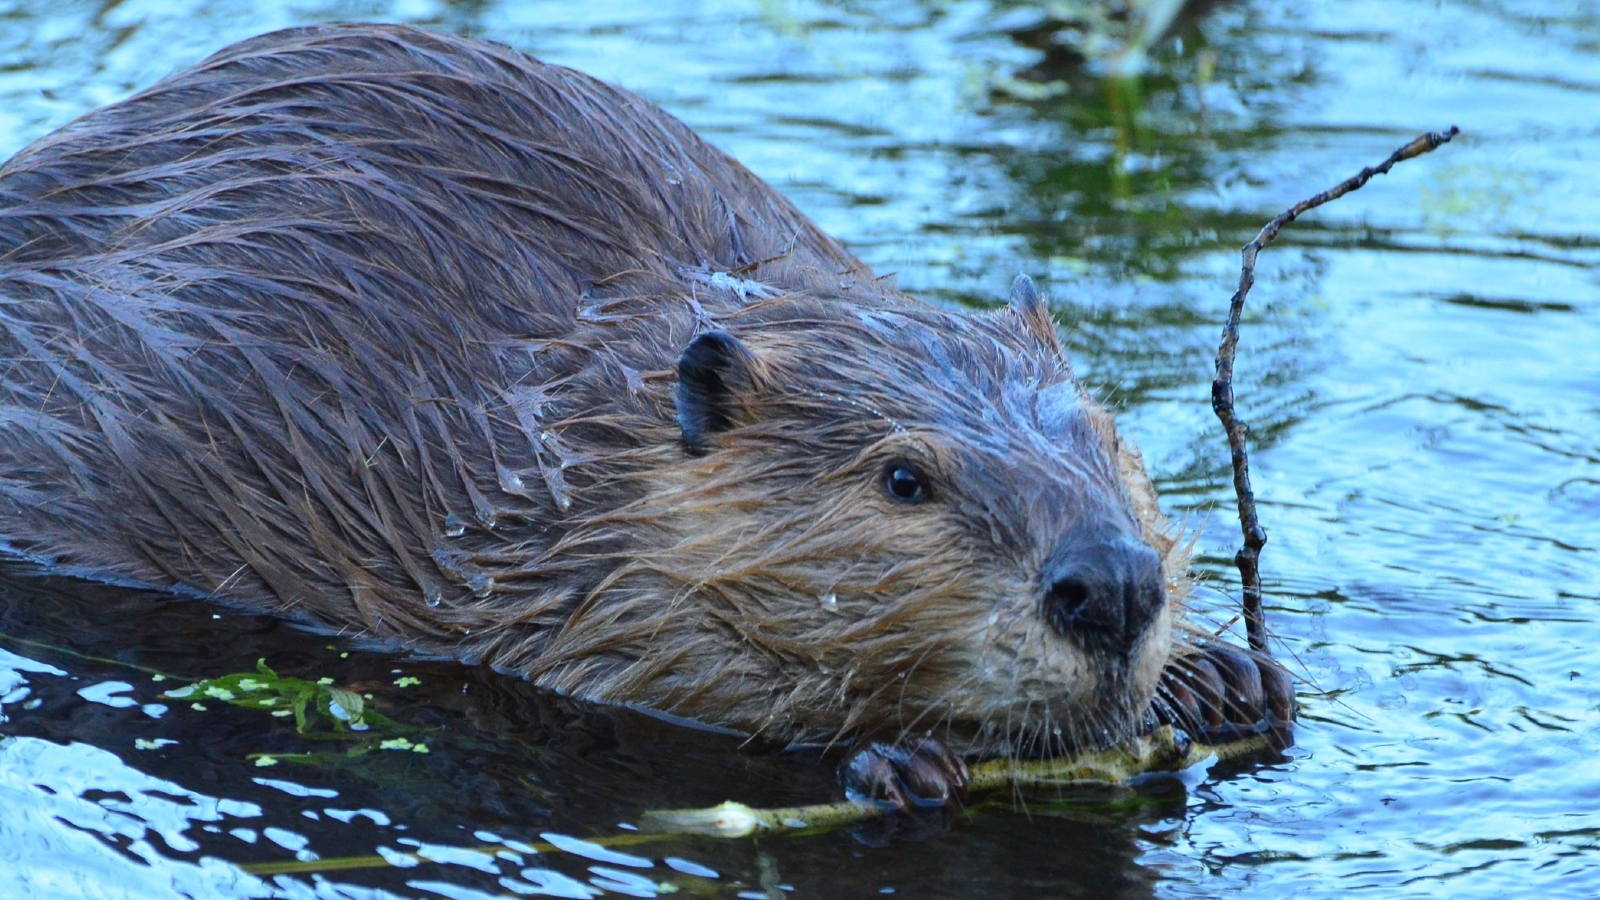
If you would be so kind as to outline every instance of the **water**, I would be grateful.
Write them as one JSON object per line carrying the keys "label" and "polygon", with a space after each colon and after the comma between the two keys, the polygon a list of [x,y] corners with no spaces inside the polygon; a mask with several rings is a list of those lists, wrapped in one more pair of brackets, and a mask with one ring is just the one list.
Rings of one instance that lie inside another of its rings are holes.
{"label": "water", "polygon": [[[1420,131],[1461,125],[1460,139],[1295,224],[1263,257],[1239,355],[1240,408],[1256,429],[1255,477],[1271,539],[1263,562],[1278,650],[1306,679],[1299,744],[1283,764],[1216,773],[1199,787],[1032,803],[1027,815],[990,807],[889,842],[841,834],[732,843],[682,839],[616,847],[628,863],[524,845],[615,835],[644,808],[740,800],[767,806],[832,798],[830,768],[739,751],[736,739],[541,695],[516,681],[452,663],[400,659],[209,606],[13,576],[0,599],[0,631],[0,649],[0,895],[124,897],[643,895],[664,882],[692,896],[1164,896],[1593,896],[1600,892],[1600,668],[1594,663],[1600,584],[1600,10],[1587,1],[1217,3],[1190,12],[1136,90],[1112,87],[1041,49],[1024,4],[803,2],[193,4],[53,2],[0,6],[0,154],[235,40],[284,24],[345,19],[405,20],[493,38],[629,86],[667,107],[775,184],[877,269],[930,300],[990,307],[1021,270],[1047,285],[1081,377],[1112,403],[1142,444],[1169,508],[1203,530],[1198,565],[1217,591],[1236,590],[1225,454],[1206,402],[1211,356],[1243,242],[1278,210],[1372,163]],[[151,669],[190,679],[251,670],[263,656],[282,674],[332,678],[418,731],[400,748],[306,765],[251,756],[302,752],[310,744],[261,711],[162,698]]]}

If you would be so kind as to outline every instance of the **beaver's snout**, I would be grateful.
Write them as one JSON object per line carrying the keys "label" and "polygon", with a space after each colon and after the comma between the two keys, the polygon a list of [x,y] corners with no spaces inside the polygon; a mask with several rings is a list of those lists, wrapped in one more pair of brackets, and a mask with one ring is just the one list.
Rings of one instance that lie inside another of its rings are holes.
{"label": "beaver's snout", "polygon": [[1045,570],[1042,613],[1049,625],[1060,635],[1077,641],[1087,649],[1113,652],[1121,656],[1130,652],[1165,604],[1165,582],[1160,555],[1145,543],[1118,535],[1090,542],[1076,542],[1063,549],[1056,561]]}

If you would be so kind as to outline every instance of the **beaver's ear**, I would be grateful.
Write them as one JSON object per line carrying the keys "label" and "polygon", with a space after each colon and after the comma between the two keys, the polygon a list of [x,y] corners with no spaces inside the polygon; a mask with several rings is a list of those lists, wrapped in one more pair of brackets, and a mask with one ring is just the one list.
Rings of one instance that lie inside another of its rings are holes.
{"label": "beaver's ear", "polygon": [[1008,306],[1010,311],[1018,316],[1027,333],[1036,339],[1046,350],[1060,357],[1063,353],[1054,320],[1030,277],[1025,274],[1018,276],[1013,283]]}
{"label": "beaver's ear", "polygon": [[745,344],[725,331],[709,331],[696,337],[683,352],[678,363],[679,381],[676,394],[676,408],[685,446],[692,455],[702,455],[709,451],[709,437],[743,423],[748,417],[759,382],[760,362]]}

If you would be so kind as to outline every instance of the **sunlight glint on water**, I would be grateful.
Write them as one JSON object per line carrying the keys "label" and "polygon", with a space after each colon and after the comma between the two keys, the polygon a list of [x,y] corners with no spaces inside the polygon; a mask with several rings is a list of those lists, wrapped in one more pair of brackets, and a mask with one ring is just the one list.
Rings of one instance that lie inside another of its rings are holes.
{"label": "sunlight glint on water", "polygon": [[[1022,270],[1047,284],[1081,379],[1122,410],[1174,512],[1203,530],[1197,564],[1217,589],[1233,590],[1225,453],[1206,401],[1214,343],[1243,242],[1278,210],[1374,162],[1421,130],[1461,125],[1463,137],[1298,223],[1263,257],[1241,348],[1239,394],[1259,447],[1251,462],[1271,540],[1263,560],[1281,652],[1309,681],[1294,759],[1135,804],[1035,803],[1027,817],[992,810],[881,850],[843,835],[744,845],[670,842],[623,851],[657,864],[632,874],[718,897],[793,884],[796,896],[1001,896],[1055,894],[1154,896],[1596,896],[1600,826],[1600,668],[1594,664],[1600,562],[1600,16],[1583,1],[1212,3],[1166,47],[1138,91],[1111,89],[992,25],[1030,21],[1024,3],[653,3],[13,4],[0,9],[0,149],[7,155],[76,115],[124,96],[232,41],[291,24],[348,19],[411,21],[492,38],[642,91],[770,180],[880,272],[898,272],[902,288],[944,302],[992,306]],[[624,869],[567,854],[519,852],[546,831],[585,839],[616,834],[640,809],[741,799],[778,803],[830,799],[831,773],[799,762],[741,756],[735,742],[545,698],[510,681],[450,664],[412,664],[190,604],[64,591],[9,591],[0,602],[0,631],[117,662],[98,662],[0,639],[0,867],[38,897],[461,896],[645,891]],[[260,755],[302,751],[259,712],[161,698],[167,686],[127,663],[196,678],[249,670],[265,655],[281,671],[363,685],[395,719],[443,731],[430,754],[385,750],[342,763],[258,765]],[[348,858],[398,862],[319,873],[248,875],[237,866]],[[999,88],[1011,77],[1062,82],[1053,99],[1025,101]],[[1202,612],[1227,622],[1208,589]]]}

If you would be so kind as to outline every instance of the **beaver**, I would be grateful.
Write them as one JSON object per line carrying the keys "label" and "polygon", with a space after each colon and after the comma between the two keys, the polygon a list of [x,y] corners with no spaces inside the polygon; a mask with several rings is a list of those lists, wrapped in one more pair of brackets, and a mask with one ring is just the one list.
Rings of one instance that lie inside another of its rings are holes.
{"label": "beaver", "polygon": [[751,172],[639,96],[496,44],[392,25],[293,28],[248,40],[36,141],[0,168],[0,534],[8,551],[85,577],[205,595],[324,629],[496,666],[580,699],[629,704],[786,743],[859,741],[846,782],[896,802],[959,791],[963,758],[1112,742],[1160,719],[1199,729],[1281,723],[1293,716],[1290,682],[1263,657],[1186,636],[1187,553],[1162,513],[1136,447],[1074,379],[1046,304],[1025,276],[995,313],[955,312],[900,294]]}

